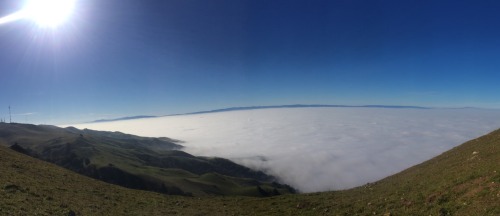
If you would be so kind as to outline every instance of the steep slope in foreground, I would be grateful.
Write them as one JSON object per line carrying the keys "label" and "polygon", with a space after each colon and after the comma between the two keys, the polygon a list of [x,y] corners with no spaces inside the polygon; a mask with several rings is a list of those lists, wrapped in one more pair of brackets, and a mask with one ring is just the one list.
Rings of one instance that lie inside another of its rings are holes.
{"label": "steep slope in foreground", "polygon": [[273,214],[326,215],[463,215],[500,215],[500,129],[487,135],[467,142],[430,160],[377,182],[353,189],[343,191],[285,196],[261,200],[244,206],[256,206],[255,210],[258,214],[267,215]]}
{"label": "steep slope in foreground", "polygon": [[151,138],[135,136],[116,132],[107,132],[88,130],[79,130],[75,128],[61,128],[53,126],[43,125],[13,124],[0,123],[0,145],[9,146],[14,150],[58,165],[93,178],[134,189],[148,190],[167,194],[186,195],[229,195],[268,196],[293,192],[293,188],[273,182],[274,178],[259,171],[255,171],[222,158],[197,157],[178,150],[183,147],[168,138]]}

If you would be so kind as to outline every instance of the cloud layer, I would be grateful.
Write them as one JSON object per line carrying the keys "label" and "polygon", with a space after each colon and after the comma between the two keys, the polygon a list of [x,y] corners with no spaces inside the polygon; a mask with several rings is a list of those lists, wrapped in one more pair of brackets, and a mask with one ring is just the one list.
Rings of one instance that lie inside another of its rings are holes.
{"label": "cloud layer", "polygon": [[113,122],[74,125],[79,128],[124,132],[138,135],[155,137],[164,136],[186,141],[187,152],[197,155],[225,157],[247,166],[263,170],[278,177],[283,182],[291,185],[303,192],[311,192],[350,188],[375,181],[431,158],[464,142],[482,135],[500,127],[500,110],[464,109],[428,109],[338,108],[302,108],[286,109],[275,109],[252,110],[164,117]]}

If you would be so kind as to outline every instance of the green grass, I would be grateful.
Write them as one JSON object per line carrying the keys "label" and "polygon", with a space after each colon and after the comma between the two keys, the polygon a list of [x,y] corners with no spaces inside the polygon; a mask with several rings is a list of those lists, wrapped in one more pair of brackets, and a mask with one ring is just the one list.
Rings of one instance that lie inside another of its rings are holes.
{"label": "green grass", "polygon": [[[500,164],[500,131],[496,131],[486,136],[472,140],[437,157],[377,182],[349,190],[332,192],[296,195],[271,198],[265,202],[258,202],[258,206],[262,206],[262,213],[267,214],[269,209],[278,209],[282,212],[291,211],[292,214],[313,215],[323,214],[344,215],[365,215],[370,214],[385,215],[500,215],[500,184],[499,180]],[[295,208],[280,208],[284,203],[296,204]],[[269,204],[274,202],[279,204],[276,208]]]}
{"label": "green grass", "polygon": [[[206,195],[233,195],[264,196],[254,184],[246,184],[251,181],[256,182],[263,188],[268,188],[272,191],[275,187],[283,193],[290,193],[285,186],[271,184],[272,177],[268,176],[261,172],[254,171],[225,159],[197,157],[178,150],[181,146],[166,138],[152,138],[142,137],[115,132],[109,132],[86,130],[79,130],[75,128],[60,128],[53,126],[41,126],[22,124],[11,124],[1,123],[0,128],[0,145],[10,146],[16,143],[30,155],[86,175],[92,177],[127,187],[167,193],[201,196]],[[219,174],[220,178],[207,179],[202,176],[210,173]],[[109,175],[111,166],[114,170],[112,175]],[[165,187],[170,189],[165,191]]]}
{"label": "green grass", "polygon": [[[80,215],[495,215],[500,215],[500,130],[487,135],[470,141],[423,163],[374,183],[348,190],[318,193],[287,195],[264,198],[256,198],[235,196],[217,197],[190,197],[170,196],[149,192],[128,189],[94,180],[74,173],[56,166],[18,153],[0,146],[0,215],[67,215],[71,210]],[[223,179],[215,174],[206,174],[198,177],[196,183],[207,181],[233,181],[233,179]]]}

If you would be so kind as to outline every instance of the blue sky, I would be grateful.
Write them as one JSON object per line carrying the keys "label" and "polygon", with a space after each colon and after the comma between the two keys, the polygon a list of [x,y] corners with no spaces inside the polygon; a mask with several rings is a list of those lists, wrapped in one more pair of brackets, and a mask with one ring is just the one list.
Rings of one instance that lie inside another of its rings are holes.
{"label": "blue sky", "polygon": [[[335,1],[305,0],[301,1],[235,0],[147,0],[79,0],[74,14],[68,22],[56,29],[44,29],[24,20],[0,25],[0,117],[8,118],[8,106],[12,105],[15,122],[59,124],[135,115],[163,115],[237,106],[290,104],[344,104],[353,105],[372,104],[459,107],[469,106],[491,108],[500,108],[499,85],[500,76],[498,59],[500,48],[500,4],[496,1],[361,1],[351,0]],[[0,16],[8,15],[21,7],[20,1],[0,0]]]}

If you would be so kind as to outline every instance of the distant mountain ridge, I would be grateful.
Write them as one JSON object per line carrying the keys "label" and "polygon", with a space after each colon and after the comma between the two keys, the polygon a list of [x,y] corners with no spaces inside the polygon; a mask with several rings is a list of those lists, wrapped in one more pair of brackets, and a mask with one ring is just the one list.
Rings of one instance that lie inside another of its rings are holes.
{"label": "distant mountain ridge", "polygon": [[167,116],[190,115],[196,114],[200,114],[213,113],[234,111],[251,110],[263,109],[284,108],[377,108],[400,109],[434,109],[430,107],[414,106],[385,105],[337,105],[315,104],[294,104],[292,105],[283,105],[261,106],[254,106],[234,107],[218,109],[211,110],[205,111],[192,112],[180,114],[175,114],[159,116],[143,115],[110,119],[102,119],[89,122],[90,123],[110,122],[114,121],[131,120],[136,119],[151,118]]}
{"label": "distant mountain ridge", "polygon": [[239,107],[235,107],[219,109],[212,110],[206,111],[194,112],[182,114],[182,115],[199,114],[209,113],[224,112],[230,111],[249,110],[263,109],[284,108],[379,108],[402,109],[433,109],[429,107],[413,106],[408,106],[386,105],[329,105],[315,104],[311,105],[303,104],[295,104],[293,105],[286,105],[264,106],[257,106]]}
{"label": "distant mountain ridge", "polygon": [[150,118],[154,118],[159,116],[143,115],[138,115],[140,116],[135,116],[125,117],[110,119],[101,119],[93,121],[92,122],[92,123],[107,122],[115,121],[130,120],[137,119]]}

